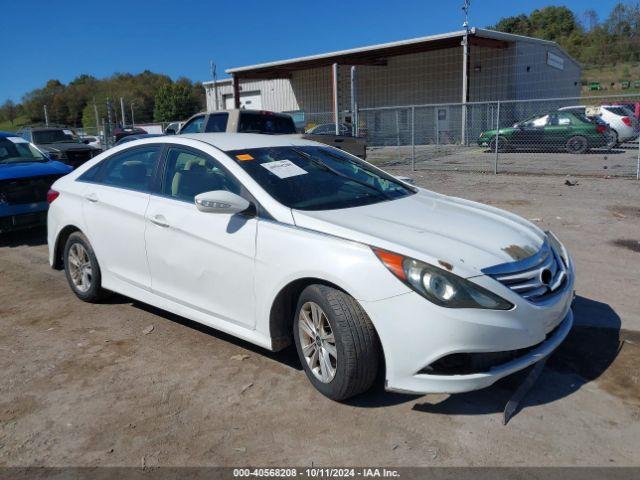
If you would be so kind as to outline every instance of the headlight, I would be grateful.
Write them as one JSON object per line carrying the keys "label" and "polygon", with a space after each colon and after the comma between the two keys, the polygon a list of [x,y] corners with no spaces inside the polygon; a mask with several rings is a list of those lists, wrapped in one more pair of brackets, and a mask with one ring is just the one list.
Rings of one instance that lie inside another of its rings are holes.
{"label": "headlight", "polygon": [[506,310],[513,308],[512,304],[491,292],[450,272],[414,259],[376,248],[371,248],[382,262],[396,277],[415,291],[433,303],[442,307],[451,308],[478,308],[483,309]]}

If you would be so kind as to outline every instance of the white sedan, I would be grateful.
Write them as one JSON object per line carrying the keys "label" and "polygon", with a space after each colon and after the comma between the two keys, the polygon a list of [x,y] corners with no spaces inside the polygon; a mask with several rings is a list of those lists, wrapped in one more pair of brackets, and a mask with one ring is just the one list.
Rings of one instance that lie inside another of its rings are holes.
{"label": "white sedan", "polygon": [[516,215],[488,206],[417,188],[345,152],[315,142],[278,136],[220,133],[151,138],[132,142],[105,152],[56,182],[49,193],[48,238],[50,264],[57,269],[64,269],[71,289],[82,301],[97,302],[113,291],[226,332],[270,350],[280,350],[294,343],[309,380],[323,394],[339,401],[368,390],[383,367],[387,390],[418,393],[468,391],[485,387],[548,356],[571,331],[574,276],[571,258],[557,238]]}

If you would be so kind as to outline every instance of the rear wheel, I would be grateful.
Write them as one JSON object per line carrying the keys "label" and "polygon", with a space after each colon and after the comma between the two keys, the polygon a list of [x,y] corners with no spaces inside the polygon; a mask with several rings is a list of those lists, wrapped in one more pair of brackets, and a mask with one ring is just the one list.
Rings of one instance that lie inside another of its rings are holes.
{"label": "rear wheel", "polygon": [[67,280],[72,290],[81,300],[92,303],[99,302],[108,296],[109,292],[101,288],[101,272],[96,258],[92,248],[87,238],[81,232],[74,232],[69,237],[65,245],[64,254],[64,264]]}
{"label": "rear wheel", "polygon": [[577,154],[582,154],[587,152],[589,148],[588,145],[588,141],[585,137],[581,136],[574,136],[568,139],[565,147],[568,153]]}
{"label": "rear wheel", "polygon": [[612,129],[611,129],[607,132],[606,136],[607,140],[606,146],[608,149],[612,149],[616,147],[618,144],[618,135],[616,131]]}
{"label": "rear wheel", "polygon": [[294,326],[294,336],[297,352],[307,376],[316,389],[326,396],[334,400],[343,400],[364,392],[370,388],[376,378],[380,353],[380,345],[373,326],[369,318],[357,301],[344,292],[324,285],[311,285],[302,292],[299,298]]}

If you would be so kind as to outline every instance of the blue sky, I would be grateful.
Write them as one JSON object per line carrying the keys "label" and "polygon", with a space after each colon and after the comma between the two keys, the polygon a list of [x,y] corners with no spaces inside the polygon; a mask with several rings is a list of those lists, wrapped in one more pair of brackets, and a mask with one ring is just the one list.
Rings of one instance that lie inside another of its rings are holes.
{"label": "blue sky", "polygon": [[[0,30],[0,44],[5,48],[0,63],[0,103],[8,97],[18,102],[23,94],[53,78],[66,83],[83,72],[101,78],[116,72],[138,73],[146,69],[176,78],[182,76],[203,81],[210,79],[209,59],[218,63],[218,77],[228,68],[446,32],[461,29],[463,0],[333,0],[311,1],[208,0],[185,2],[178,0],[127,1],[31,0],[18,1],[2,0],[0,10],[3,20]],[[548,0],[472,0],[469,24],[484,28],[505,16],[523,13],[552,4],[568,6],[580,16],[589,8],[595,9],[603,20],[617,0],[568,0],[553,3]]]}

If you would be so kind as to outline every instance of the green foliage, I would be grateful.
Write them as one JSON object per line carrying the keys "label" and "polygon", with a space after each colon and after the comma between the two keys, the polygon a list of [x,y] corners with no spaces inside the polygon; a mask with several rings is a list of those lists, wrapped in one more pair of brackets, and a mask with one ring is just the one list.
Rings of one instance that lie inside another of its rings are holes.
{"label": "green foliage", "polygon": [[199,108],[199,100],[189,79],[181,78],[177,82],[165,85],[159,88],[155,96],[154,121],[163,122],[186,118],[197,112]]}
{"label": "green foliage", "polygon": [[584,25],[578,20],[573,12],[565,7],[550,6],[535,10],[529,15],[523,14],[502,19],[495,25],[489,28],[501,31],[556,41],[580,62],[586,65],[609,65],[621,62],[640,62],[640,36],[638,32],[640,28],[640,1],[623,3],[619,1],[604,22],[599,22],[597,14],[591,9],[583,13]]}
{"label": "green foliage", "polygon": [[[169,120],[182,120],[205,106],[204,89],[200,83],[193,83],[184,77],[174,83],[168,76],[144,70],[141,74],[117,73],[101,80],[89,75],[80,75],[66,86],[57,80],[49,80],[45,86],[27,93],[23,98],[20,107],[30,123],[44,123],[44,106],[46,105],[50,122],[73,126],[96,127],[95,109],[97,108],[99,123],[108,118],[106,99],[110,99],[112,109],[111,113],[113,122],[121,122],[120,97],[124,99],[126,124],[132,123],[131,107],[133,107],[135,123],[145,123],[154,121],[154,113],[156,109],[156,96],[159,90],[176,84],[189,91],[189,101],[186,108],[175,110],[180,115]],[[0,108],[2,118],[6,117],[4,106]]]}

